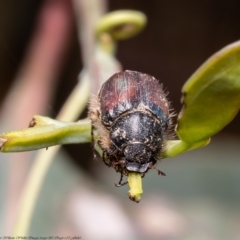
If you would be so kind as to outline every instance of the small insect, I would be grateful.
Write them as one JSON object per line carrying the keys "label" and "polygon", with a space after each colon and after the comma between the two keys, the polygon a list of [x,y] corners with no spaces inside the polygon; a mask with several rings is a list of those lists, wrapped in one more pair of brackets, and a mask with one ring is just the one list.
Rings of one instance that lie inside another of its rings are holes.
{"label": "small insect", "polygon": [[[97,97],[93,95],[90,105],[89,116],[92,122],[92,137],[96,132],[97,142],[103,152],[103,160],[106,165],[115,169],[116,171],[121,173],[120,183],[115,186],[121,186],[126,183],[122,183],[123,174],[127,176],[129,172],[134,172],[141,173],[143,177],[147,171],[154,168],[158,160],[159,153],[163,150],[165,141],[166,141],[171,122],[171,115],[169,110],[170,106],[162,87],[158,80],[147,74],[128,70],[114,74],[102,86]],[[162,171],[157,170],[160,175],[165,175]]]}

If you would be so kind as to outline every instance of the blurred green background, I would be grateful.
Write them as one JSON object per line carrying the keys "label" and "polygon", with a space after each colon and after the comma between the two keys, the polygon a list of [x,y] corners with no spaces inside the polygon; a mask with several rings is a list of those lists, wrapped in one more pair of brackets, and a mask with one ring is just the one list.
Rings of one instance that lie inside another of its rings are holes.
{"label": "blurred green background", "polygon": [[[160,178],[154,170],[147,174],[143,182],[144,192],[142,200],[139,204],[132,203],[127,196],[128,187],[116,188],[113,184],[119,181],[119,175],[100,162],[93,162],[91,145],[77,145],[65,146],[56,158],[45,180],[30,229],[30,236],[80,236],[84,239],[158,239],[165,240],[178,239],[211,240],[224,239],[240,240],[240,115],[238,114],[231,124],[213,138],[211,143],[205,148],[186,153],[177,157],[162,161],[158,166],[168,176]],[[240,4],[238,0],[222,1],[208,0],[164,1],[124,0],[120,1],[107,1],[108,10],[127,9],[141,10],[148,16],[148,25],[142,33],[135,37],[118,44],[117,57],[125,69],[140,71],[150,74],[161,80],[169,94],[168,97],[177,113],[180,109],[181,87],[191,74],[211,55],[226,45],[240,39]],[[47,1],[28,1],[1,0],[0,5],[0,70],[1,74],[0,89],[0,108],[5,98],[11,94],[11,87],[22,66],[36,26],[36,21],[43,6]],[[0,236],[10,235],[17,210],[21,191],[34,156],[23,154],[0,154]],[[76,83],[78,73],[83,66],[81,59],[73,10],[68,38],[55,83],[51,87],[51,95],[44,105],[44,113],[54,118]],[[9,108],[5,106],[5,110],[0,112],[0,131],[5,132],[21,126],[12,124],[24,118],[31,119],[32,114],[25,109],[19,110],[17,101],[13,107]],[[28,100],[34,104],[34,99],[29,98]],[[6,119],[7,113],[12,119]],[[21,127],[28,126],[27,121]],[[54,0],[60,2],[68,0]],[[21,87],[19,93],[21,97]]]}

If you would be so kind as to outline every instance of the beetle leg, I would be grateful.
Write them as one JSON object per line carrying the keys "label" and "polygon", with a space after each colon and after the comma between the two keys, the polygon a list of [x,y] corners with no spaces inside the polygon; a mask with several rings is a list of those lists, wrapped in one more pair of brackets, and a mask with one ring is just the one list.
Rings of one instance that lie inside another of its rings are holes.
{"label": "beetle leg", "polygon": [[103,151],[103,154],[102,159],[105,165],[108,165],[106,166],[111,167],[112,164],[111,163],[107,157],[106,155],[106,151]]}
{"label": "beetle leg", "polygon": [[120,187],[126,185],[128,182],[127,181],[122,183],[123,178],[123,174],[121,173],[120,179],[118,184],[115,183],[116,188],[117,187]]}
{"label": "beetle leg", "polygon": [[91,141],[92,139],[91,143],[93,151],[93,160],[97,160],[99,156],[98,152],[95,150],[95,145],[94,147],[95,143],[94,136],[94,131],[95,129],[92,123],[91,132]]}
{"label": "beetle leg", "polygon": [[166,174],[160,170],[156,168],[156,167],[151,164],[149,166],[150,169],[153,169],[157,171],[158,173],[158,175],[165,176],[166,176]]}
{"label": "beetle leg", "polygon": [[152,169],[155,169],[158,173],[158,175],[165,176],[166,176],[166,174],[158,169],[154,168]]}
{"label": "beetle leg", "polygon": [[118,165],[123,165],[125,162],[125,160],[120,160],[118,161],[113,163],[113,167],[117,166]]}

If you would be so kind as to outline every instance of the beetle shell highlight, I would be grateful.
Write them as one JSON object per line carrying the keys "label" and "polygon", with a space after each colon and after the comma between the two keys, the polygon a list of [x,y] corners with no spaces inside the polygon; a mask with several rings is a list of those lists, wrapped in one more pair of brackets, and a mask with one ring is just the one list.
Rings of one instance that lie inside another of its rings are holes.
{"label": "beetle shell highlight", "polygon": [[166,138],[166,133],[169,127],[169,105],[165,94],[159,81],[150,75],[132,71],[123,71],[115,74],[102,85],[97,98],[93,97],[90,106],[89,116],[92,120],[93,128],[96,132],[98,137],[97,141],[103,151],[103,159],[106,164],[122,174],[127,175],[129,171],[136,172],[144,174],[149,169],[154,167],[158,159],[157,156],[162,149]]}
{"label": "beetle shell highlight", "polygon": [[169,111],[169,105],[161,86],[158,80],[151,76],[150,75],[132,71],[124,71],[114,75],[108,80],[103,84],[98,97],[100,102],[101,120],[105,126],[110,126],[113,122],[116,119],[124,112],[139,109],[137,108],[142,107],[142,110],[147,110],[153,113],[157,118],[161,120],[165,128],[168,121]]}

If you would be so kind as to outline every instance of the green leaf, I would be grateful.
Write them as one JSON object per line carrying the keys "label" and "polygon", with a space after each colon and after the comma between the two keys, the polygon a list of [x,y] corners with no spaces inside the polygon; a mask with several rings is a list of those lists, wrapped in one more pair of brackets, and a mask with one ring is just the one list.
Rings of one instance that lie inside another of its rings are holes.
{"label": "green leaf", "polygon": [[160,152],[160,159],[161,157],[164,158],[173,157],[190,150],[203,147],[209,144],[210,140],[211,139],[206,139],[208,140],[201,141],[194,143],[188,143],[181,140],[170,140],[166,142],[166,146],[163,151],[164,152]]}
{"label": "green leaf", "polygon": [[227,46],[215,54],[202,65],[190,78],[183,87],[183,108],[178,117],[177,134],[181,140],[187,143],[192,144],[209,139],[212,136],[225,127],[235,116],[239,110],[240,104],[240,41],[239,41]]}

